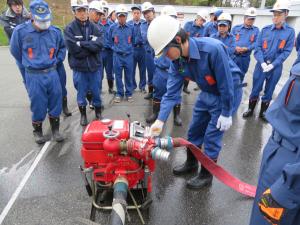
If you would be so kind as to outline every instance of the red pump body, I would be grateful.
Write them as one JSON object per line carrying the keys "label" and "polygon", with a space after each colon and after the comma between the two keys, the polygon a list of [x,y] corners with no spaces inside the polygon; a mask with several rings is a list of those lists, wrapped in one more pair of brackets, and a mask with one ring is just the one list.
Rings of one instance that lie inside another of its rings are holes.
{"label": "red pump body", "polygon": [[[142,137],[134,138],[130,131],[135,132],[128,120],[110,120],[106,119],[101,121],[94,121],[89,124],[82,136],[82,143],[81,154],[84,161],[84,168],[93,168],[93,178],[96,182],[100,182],[104,184],[113,184],[116,179],[120,176],[127,178],[129,188],[134,188],[141,180],[148,184],[147,190],[151,191],[151,172],[153,172],[155,168],[155,162],[151,157],[151,151],[154,147],[155,143],[151,138],[144,138]],[[145,181],[145,170],[147,174],[146,178],[149,180]]]}

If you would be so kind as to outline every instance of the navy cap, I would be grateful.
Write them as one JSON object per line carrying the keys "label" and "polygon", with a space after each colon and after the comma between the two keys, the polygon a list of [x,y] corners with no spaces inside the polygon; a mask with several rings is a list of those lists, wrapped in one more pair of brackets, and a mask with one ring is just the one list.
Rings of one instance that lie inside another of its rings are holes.
{"label": "navy cap", "polygon": [[229,21],[225,20],[222,20],[217,22],[218,26],[221,25],[229,26]]}
{"label": "navy cap", "polygon": [[41,0],[34,0],[30,2],[30,11],[32,15],[32,18],[37,21],[46,22],[52,20],[51,11],[49,8],[48,4],[45,1]]}
{"label": "navy cap", "polygon": [[300,62],[296,64],[292,67],[291,71],[291,74],[296,76],[300,76]]}
{"label": "navy cap", "polygon": [[132,12],[133,10],[137,10],[141,11],[141,6],[137,5],[135,5],[131,7]]}
{"label": "navy cap", "polygon": [[224,12],[222,11],[224,10],[220,9],[216,11],[215,10],[214,14],[217,18],[218,17]]}

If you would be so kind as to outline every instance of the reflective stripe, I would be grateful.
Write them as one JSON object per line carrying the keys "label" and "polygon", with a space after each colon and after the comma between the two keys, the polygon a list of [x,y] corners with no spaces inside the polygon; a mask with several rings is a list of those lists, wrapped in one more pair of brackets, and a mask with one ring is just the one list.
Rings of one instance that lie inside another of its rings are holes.
{"label": "reflective stripe", "polygon": [[263,49],[267,49],[268,46],[267,41],[268,40],[264,40],[263,43]]}
{"label": "reflective stripe", "polygon": [[28,48],[28,57],[31,59],[33,59],[33,49],[32,48]]}
{"label": "reflective stripe", "polygon": [[55,49],[53,48],[50,49],[50,54],[49,55],[50,59],[52,59],[55,51]]}
{"label": "reflective stripe", "polygon": [[279,45],[279,49],[283,49],[285,47],[286,41],[287,40],[281,40],[280,44]]}

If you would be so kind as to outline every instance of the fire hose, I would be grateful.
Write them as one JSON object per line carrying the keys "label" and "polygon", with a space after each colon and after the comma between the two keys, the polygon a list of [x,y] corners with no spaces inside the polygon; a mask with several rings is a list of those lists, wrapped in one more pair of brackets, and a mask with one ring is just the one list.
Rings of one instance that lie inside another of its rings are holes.
{"label": "fire hose", "polygon": [[227,186],[236,191],[246,196],[254,198],[255,196],[256,191],[256,187],[252,185],[246,183],[240,180],[227,171],[208,157],[196,146],[190,142],[182,138],[173,138],[172,141],[172,146],[175,147],[182,147],[184,146],[189,148],[200,163],[214,176],[220,181]]}

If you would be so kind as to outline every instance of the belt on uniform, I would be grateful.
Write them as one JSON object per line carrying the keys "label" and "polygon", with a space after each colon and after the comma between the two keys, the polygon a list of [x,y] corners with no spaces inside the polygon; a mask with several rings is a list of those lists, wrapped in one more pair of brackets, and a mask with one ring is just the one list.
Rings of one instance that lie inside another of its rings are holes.
{"label": "belt on uniform", "polygon": [[133,46],[136,48],[139,48],[144,46],[141,44],[137,44]]}
{"label": "belt on uniform", "polygon": [[298,147],[293,144],[278,133],[277,131],[273,130],[272,137],[273,140],[283,147],[291,151],[295,151],[298,150]]}
{"label": "belt on uniform", "polygon": [[49,68],[45,69],[30,69],[26,68],[26,70],[25,68],[26,72],[31,73],[47,73],[49,72],[57,69],[57,66],[56,65]]}

